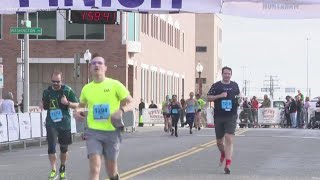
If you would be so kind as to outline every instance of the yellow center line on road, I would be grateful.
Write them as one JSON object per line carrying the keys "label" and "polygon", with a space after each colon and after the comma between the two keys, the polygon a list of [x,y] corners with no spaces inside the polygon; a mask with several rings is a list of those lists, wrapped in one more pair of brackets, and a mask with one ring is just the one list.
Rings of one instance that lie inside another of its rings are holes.
{"label": "yellow center line on road", "polygon": [[[196,146],[190,149],[180,153],[165,158],[151,163],[123,173],[120,175],[121,179],[125,180],[146,172],[159,167],[170,163],[183,158],[191,155],[201,151],[214,145],[216,145],[216,140],[214,140],[207,143]],[[247,131],[247,129],[243,129],[236,132],[235,135],[239,135]]]}

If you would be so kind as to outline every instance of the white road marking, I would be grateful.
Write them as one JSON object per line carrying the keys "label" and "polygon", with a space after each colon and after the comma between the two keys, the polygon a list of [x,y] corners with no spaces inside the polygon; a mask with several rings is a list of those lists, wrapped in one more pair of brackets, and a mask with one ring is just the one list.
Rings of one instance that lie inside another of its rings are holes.
{"label": "white road marking", "polygon": [[298,136],[272,136],[270,137],[279,138],[294,138],[309,139],[320,139],[319,137],[312,137]]}
{"label": "white road marking", "polygon": [[204,137],[215,137],[215,135],[197,135],[195,136]]}

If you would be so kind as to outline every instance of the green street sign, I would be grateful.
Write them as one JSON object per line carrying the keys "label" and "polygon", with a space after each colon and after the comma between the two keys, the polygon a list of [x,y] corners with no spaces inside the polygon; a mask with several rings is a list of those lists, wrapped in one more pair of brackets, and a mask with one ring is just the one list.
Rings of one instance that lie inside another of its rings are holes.
{"label": "green street sign", "polygon": [[33,28],[17,27],[11,27],[10,30],[10,34],[27,34],[38,35],[42,35],[42,28],[32,27]]}

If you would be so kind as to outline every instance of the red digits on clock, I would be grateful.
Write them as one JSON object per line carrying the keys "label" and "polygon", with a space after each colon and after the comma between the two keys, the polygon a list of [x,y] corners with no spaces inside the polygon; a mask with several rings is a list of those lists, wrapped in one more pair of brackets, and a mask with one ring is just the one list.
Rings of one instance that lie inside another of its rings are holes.
{"label": "red digits on clock", "polygon": [[108,22],[110,14],[111,13],[106,12],[105,13],[104,11],[103,16]]}
{"label": "red digits on clock", "polygon": [[94,15],[94,21],[99,21],[100,19],[100,12],[95,12]]}
{"label": "red digits on clock", "polygon": [[94,18],[94,12],[88,12],[88,20],[93,20]]}
{"label": "red digits on clock", "polygon": [[86,12],[82,12],[82,20],[85,21],[86,19]]}

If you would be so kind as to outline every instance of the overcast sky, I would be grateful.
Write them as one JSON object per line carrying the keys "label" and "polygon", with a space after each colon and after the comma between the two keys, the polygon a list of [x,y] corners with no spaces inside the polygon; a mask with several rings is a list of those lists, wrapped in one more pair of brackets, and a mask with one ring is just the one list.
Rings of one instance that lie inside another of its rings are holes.
{"label": "overcast sky", "polygon": [[[244,78],[250,82],[249,86],[253,89],[263,87],[263,82],[269,74],[277,77],[280,88],[287,88],[291,87],[305,91],[307,87],[307,37],[309,37],[309,88],[311,88],[311,97],[320,95],[320,20],[279,20],[259,19],[245,18],[221,15],[223,22],[223,64],[233,68],[233,78],[241,87]],[[249,96],[258,94],[251,91]],[[283,96],[284,94],[278,93],[278,96]]]}

